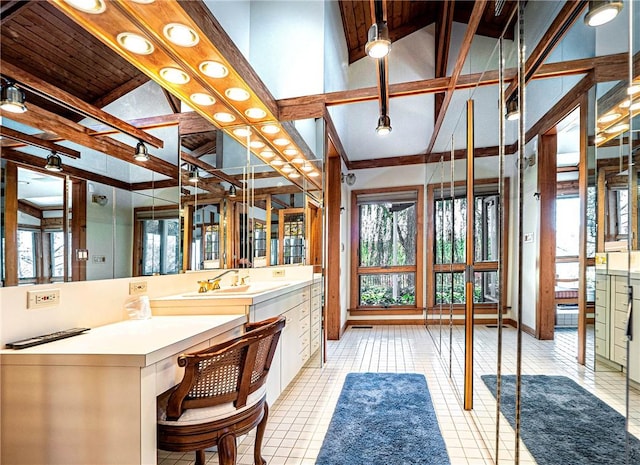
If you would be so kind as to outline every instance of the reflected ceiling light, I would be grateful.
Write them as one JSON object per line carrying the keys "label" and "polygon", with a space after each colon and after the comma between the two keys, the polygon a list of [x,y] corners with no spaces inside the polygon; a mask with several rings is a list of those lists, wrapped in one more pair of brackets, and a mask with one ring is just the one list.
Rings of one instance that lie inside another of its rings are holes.
{"label": "reflected ceiling light", "polygon": [[191,101],[192,101],[197,104],[203,106],[209,106],[215,104],[216,101],[214,97],[207,93],[195,93],[190,96]]}
{"label": "reflected ceiling light", "polygon": [[316,171],[312,171],[308,173],[308,176],[311,177],[317,177],[321,174],[320,173]]}
{"label": "reflected ceiling light", "polygon": [[273,141],[274,143],[275,144],[279,146],[285,146],[289,144],[290,142],[288,139],[284,138],[278,138]]}
{"label": "reflected ceiling light", "polygon": [[275,155],[275,153],[271,150],[265,150],[260,152],[260,156],[264,158],[269,159],[273,158]]}
{"label": "reflected ceiling light", "polygon": [[510,98],[506,103],[506,109],[505,118],[509,121],[513,121],[518,120],[520,115],[519,113],[518,102],[516,98]]}
{"label": "reflected ceiling light", "polygon": [[627,94],[629,95],[633,95],[640,92],[640,83],[634,82],[632,85],[627,88]]}
{"label": "reflected ceiling light", "polygon": [[130,52],[141,55],[148,55],[154,52],[154,47],[151,42],[140,34],[129,32],[124,32],[117,35],[116,39],[121,46]]}
{"label": "reflected ceiling light", "polygon": [[590,0],[588,11],[584,18],[584,22],[588,25],[594,27],[607,23],[615,18],[624,6],[622,1],[605,0]]}
{"label": "reflected ceiling light", "polygon": [[608,134],[613,134],[625,131],[629,129],[629,124],[627,123],[620,123],[615,125],[608,128],[606,128],[604,132]]}
{"label": "reflected ceiling light", "polygon": [[139,141],[136,147],[136,151],[134,155],[134,159],[137,161],[141,161],[141,162],[150,160],[149,159],[148,152],[146,145],[141,141]]}
{"label": "reflected ceiling light", "polygon": [[634,111],[640,110],[640,101],[638,102],[636,102],[630,105],[629,110],[632,112],[636,112]]}
{"label": "reflected ceiling light", "polygon": [[631,104],[631,99],[625,99],[621,104],[620,102],[619,107],[624,109],[629,108],[629,107]]}
{"label": "reflected ceiling light", "polygon": [[249,100],[250,96],[249,92],[241,88],[233,87],[225,90],[225,95],[230,99],[236,101],[244,101]]}
{"label": "reflected ceiling light", "polygon": [[27,109],[24,103],[25,99],[25,93],[12,82],[7,81],[2,87],[0,91],[0,109],[13,113],[23,113],[27,111]]}
{"label": "reflected ceiling light", "polygon": [[302,167],[301,169],[306,172],[310,172],[314,170],[313,166],[310,164],[311,163],[305,162]]}
{"label": "reflected ceiling light", "polygon": [[264,147],[265,145],[266,144],[261,141],[257,140],[254,140],[250,142],[250,147],[255,149],[259,149]]}
{"label": "reflected ceiling light", "polygon": [[65,0],[65,2],[74,8],[83,12],[91,14],[98,14],[104,12],[106,9],[106,3],[102,0]]}
{"label": "reflected ceiling light", "polygon": [[253,107],[255,108],[250,108],[245,111],[245,114],[248,118],[253,119],[261,119],[265,117],[267,113],[263,109]]}
{"label": "reflected ceiling light", "polygon": [[388,27],[386,21],[382,21],[372,24],[368,31],[368,40],[365,46],[365,51],[368,56],[378,59],[385,57],[389,53],[391,46],[391,41],[389,37]]}
{"label": "reflected ceiling light", "polygon": [[297,154],[298,153],[297,149],[293,148],[286,148],[288,149],[284,149],[283,152],[285,155],[292,156]]}
{"label": "reflected ceiling light", "polygon": [[202,73],[210,77],[217,78],[222,78],[227,76],[229,72],[227,67],[221,63],[216,61],[204,61],[200,63],[199,68]]}
{"label": "reflected ceiling light", "polygon": [[166,67],[161,69],[159,73],[162,78],[168,82],[175,84],[184,84],[189,82],[190,78],[187,73],[182,70],[178,68],[172,67]]}
{"label": "reflected ceiling light", "polygon": [[378,120],[378,124],[376,130],[377,134],[382,136],[387,135],[392,131],[392,129],[390,121],[390,117],[387,115],[381,115]]}
{"label": "reflected ceiling light", "polygon": [[266,125],[261,127],[262,132],[266,133],[267,134],[275,134],[279,132],[281,130],[280,129],[277,125],[269,124],[271,125]]}
{"label": "reflected ceiling light", "polygon": [[56,172],[60,172],[63,170],[62,166],[62,162],[60,157],[54,150],[47,156],[46,162],[45,169],[49,171]]}
{"label": "reflected ceiling light", "polygon": [[602,142],[607,138],[601,134],[597,134],[594,139],[594,141],[597,145],[598,144]]}
{"label": "reflected ceiling light", "polygon": [[193,166],[191,171],[189,173],[189,182],[195,184],[197,184],[199,180],[197,167]]}
{"label": "reflected ceiling light", "polygon": [[270,163],[274,166],[280,166],[284,165],[284,161],[278,158],[276,158]]}
{"label": "reflected ceiling light", "polygon": [[286,165],[281,168],[282,172],[287,173],[291,173],[296,170],[291,166],[290,165]]}
{"label": "reflected ceiling light", "polygon": [[225,112],[218,112],[213,115],[213,118],[222,123],[229,123],[235,121],[235,116],[229,113]]}
{"label": "reflected ceiling light", "polygon": [[155,0],[131,0],[135,3],[142,4],[149,4],[154,3]]}
{"label": "reflected ceiling light", "polygon": [[292,161],[293,163],[298,164],[304,164],[306,160],[301,156],[296,156]]}
{"label": "reflected ceiling light", "polygon": [[237,128],[233,130],[233,134],[237,136],[238,137],[246,137],[251,135],[252,133],[250,129],[245,127],[240,127],[242,128]]}
{"label": "reflected ceiling light", "polygon": [[297,172],[291,172],[288,176],[288,177],[293,179],[295,178],[299,178],[301,175]]}
{"label": "reflected ceiling light", "polygon": [[610,113],[602,116],[598,119],[598,123],[602,124],[611,122],[617,120],[621,115],[622,114],[618,113],[613,112],[615,113]]}
{"label": "reflected ceiling light", "polygon": [[235,198],[237,195],[237,190],[235,186],[236,185],[231,184],[229,188],[228,195],[228,197],[233,198]]}
{"label": "reflected ceiling light", "polygon": [[163,31],[166,38],[173,43],[180,46],[189,47],[195,46],[199,41],[199,35],[191,28],[183,24],[175,23],[171,23],[164,26]]}

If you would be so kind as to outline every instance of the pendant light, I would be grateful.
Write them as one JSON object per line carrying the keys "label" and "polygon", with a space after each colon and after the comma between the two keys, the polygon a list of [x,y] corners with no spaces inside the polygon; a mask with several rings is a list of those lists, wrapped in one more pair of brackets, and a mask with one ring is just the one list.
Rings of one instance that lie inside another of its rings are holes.
{"label": "pendant light", "polygon": [[519,119],[519,113],[518,102],[515,97],[508,100],[506,104],[506,111],[505,116],[507,120],[512,121]]}
{"label": "pendant light", "polygon": [[193,184],[197,184],[199,180],[197,167],[194,166],[190,172],[189,173],[189,182]]}
{"label": "pendant light", "polygon": [[141,141],[139,141],[136,147],[136,151],[134,155],[134,159],[137,161],[144,162],[149,160],[149,157],[147,148],[145,144]]}
{"label": "pendant light", "polygon": [[588,25],[594,27],[602,25],[609,22],[614,19],[623,8],[623,1],[607,0],[590,0],[588,11],[584,18],[584,22]]}
{"label": "pendant light", "polygon": [[376,130],[377,134],[382,136],[387,135],[392,131],[392,129],[389,116],[385,114],[384,114],[380,116],[378,120],[378,124]]}
{"label": "pendant light", "polygon": [[378,59],[385,57],[389,54],[391,46],[391,41],[389,37],[388,27],[386,21],[378,21],[370,26],[368,33],[368,40],[365,46],[365,51],[368,56]]}
{"label": "pendant light", "polygon": [[24,103],[25,99],[24,92],[20,89],[12,82],[6,81],[5,85],[2,86],[0,93],[0,109],[13,113],[23,113],[27,111],[27,109]]}
{"label": "pendant light", "polygon": [[237,191],[235,185],[231,184],[229,188],[228,195],[229,198],[236,198],[237,194]]}
{"label": "pendant light", "polygon": [[62,162],[60,156],[54,151],[52,151],[47,158],[47,161],[45,167],[46,170],[54,172],[62,172]]}

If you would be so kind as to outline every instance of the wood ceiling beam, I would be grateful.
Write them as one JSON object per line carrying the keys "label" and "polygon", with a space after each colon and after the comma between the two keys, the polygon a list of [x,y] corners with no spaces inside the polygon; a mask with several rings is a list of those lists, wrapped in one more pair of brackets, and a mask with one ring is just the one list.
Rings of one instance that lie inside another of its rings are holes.
{"label": "wood ceiling beam", "polygon": [[[151,129],[175,125],[179,125],[179,135],[184,136],[214,131],[219,129],[196,112],[191,111],[183,113],[160,115],[151,117],[147,117],[130,120],[127,122],[141,129]],[[118,132],[105,125],[92,125],[88,128],[94,131],[94,135],[105,135],[114,134]]]}
{"label": "wood ceiling beam", "polygon": [[169,188],[176,187],[180,185],[179,181],[176,179],[167,179],[167,180],[143,182],[131,183],[130,187],[132,191],[148,190],[153,189]]}
{"label": "wood ceiling beam", "polygon": [[[446,77],[447,73],[448,58],[453,20],[453,16],[455,0],[444,0],[441,4],[439,17],[436,23],[436,41],[435,78]],[[434,121],[436,120],[440,112],[444,98],[442,93],[435,94],[434,115]]]}
{"label": "wood ceiling beam", "polygon": [[331,143],[344,163],[349,169],[349,160],[336,128],[330,115],[327,108],[325,106],[322,116],[323,116],[325,123],[326,131],[327,135],[331,142]]}
{"label": "wood ceiling beam", "polygon": [[22,200],[18,199],[18,210],[26,214],[35,218],[42,219],[42,210],[31,204]]}
{"label": "wood ceiling beam", "polygon": [[[566,33],[580,16],[588,4],[587,0],[576,0],[566,2],[527,59],[525,65],[525,84],[529,82],[553,50],[560,42]],[[505,92],[505,100],[508,100],[517,90],[517,79],[514,79]]]}
{"label": "wood ceiling beam", "polygon": [[5,126],[0,126],[0,135],[7,138],[46,150],[54,151],[76,159],[81,157],[81,152],[62,146],[50,141],[41,139],[37,137],[20,132]]}
{"label": "wood ceiling beam", "polygon": [[197,158],[185,152],[181,152],[181,161],[184,162],[189,163],[205,171],[218,179],[229,183],[234,185],[239,188],[243,189],[244,185],[233,177],[224,173],[220,170]]}
{"label": "wood ceiling beam", "polygon": [[150,80],[145,74],[141,73],[131,79],[130,79],[101,97],[90,103],[97,108],[103,108],[128,93],[136,89]]}
{"label": "wood ceiling beam", "polygon": [[206,155],[211,154],[215,154],[217,146],[217,137],[212,140],[208,141],[191,151],[191,155],[197,158]]}
{"label": "wood ceiling beam", "polygon": [[157,148],[162,148],[164,144],[162,140],[137,128],[134,126],[62,90],[23,70],[4,60],[0,60],[0,66],[2,69],[2,74],[18,82],[20,86],[32,92],[67,108],[81,115],[94,119],[122,132],[147,143]]}
{"label": "wood ceiling beam", "polygon": [[[352,90],[333,92],[278,100],[281,116],[286,120],[317,118],[324,116],[324,106],[330,106],[376,100],[378,95],[377,87],[369,87]],[[612,80],[619,80],[619,76],[623,73],[628,65],[628,54],[623,53],[572,60],[542,65],[533,76],[532,80],[553,78],[587,73],[594,70],[596,82],[604,82]],[[389,86],[389,98],[443,92],[447,90],[451,81],[450,77],[444,77],[393,84]],[[462,90],[471,88],[498,84],[498,70],[481,73],[473,73],[460,76],[454,90]],[[512,80],[517,74],[517,69],[508,67],[504,72],[506,80]]]}
{"label": "wood ceiling beam", "polygon": [[165,88],[161,88],[169,105],[173,113],[180,113],[181,111],[181,103],[180,99],[179,99],[167,90]]}
{"label": "wood ceiling beam", "polygon": [[482,18],[487,2],[487,0],[476,0],[474,4],[468,24],[449,83],[440,111],[434,125],[434,128],[431,139],[426,151],[428,154],[432,151],[441,128],[459,78],[468,54],[475,34]]}
{"label": "wood ceiling beam", "polygon": [[[92,181],[129,191],[132,189],[129,183],[105,176],[82,169],[66,165],[63,165],[63,173],[76,178]],[[30,168],[45,174],[51,174],[43,168],[45,160],[39,157],[21,152],[11,149],[3,149],[2,154],[2,158]]]}
{"label": "wood ceiling beam", "polygon": [[225,191],[219,184],[215,179],[198,177],[198,183],[190,183],[189,172],[190,171],[182,169],[181,172],[181,179],[182,185],[187,186],[191,186],[196,187],[200,189],[205,190],[217,195],[224,195]]}
{"label": "wood ceiling beam", "polygon": [[31,104],[28,111],[24,113],[9,113],[0,109],[0,116],[45,131],[54,133],[64,139],[124,161],[173,178],[178,176],[178,167],[158,157],[150,155],[147,162],[136,161],[133,157],[134,148],[107,136],[93,136],[90,130],[79,124]]}

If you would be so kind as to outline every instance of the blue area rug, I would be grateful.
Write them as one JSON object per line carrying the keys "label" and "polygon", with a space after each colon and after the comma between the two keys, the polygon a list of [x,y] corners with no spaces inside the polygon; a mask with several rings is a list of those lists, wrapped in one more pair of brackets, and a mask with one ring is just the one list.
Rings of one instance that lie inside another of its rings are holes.
{"label": "blue area rug", "polygon": [[444,441],[441,435],[424,375],[415,374],[372,373],[352,373],[347,375],[344,385],[315,465],[446,465],[450,464]]}
{"label": "blue area rug", "polygon": [[[625,463],[625,418],[601,400],[568,378],[562,376],[522,375],[521,400],[521,436],[522,440],[539,465],[617,465]],[[511,425],[515,428],[515,375],[502,376],[501,410]],[[629,464],[640,464],[640,441],[631,435]],[[494,396],[496,395],[496,375],[483,375],[482,379]]]}

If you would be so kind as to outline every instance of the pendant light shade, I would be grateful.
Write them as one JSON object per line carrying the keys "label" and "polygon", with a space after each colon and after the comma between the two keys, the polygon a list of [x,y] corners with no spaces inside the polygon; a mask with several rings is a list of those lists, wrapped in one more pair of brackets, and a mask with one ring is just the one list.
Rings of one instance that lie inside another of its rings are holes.
{"label": "pendant light shade", "polygon": [[235,185],[231,184],[229,188],[228,194],[229,198],[235,198],[237,195],[237,191]]}
{"label": "pendant light shade", "polygon": [[45,166],[46,170],[54,172],[62,172],[62,162],[60,156],[53,150],[47,158],[47,162]]}
{"label": "pendant light shade", "polygon": [[382,21],[372,24],[368,31],[368,40],[365,46],[365,51],[368,56],[379,59],[385,57],[389,53],[391,46],[391,41],[389,37],[388,27],[386,21]]}
{"label": "pendant light shade", "polygon": [[139,141],[136,147],[136,151],[134,155],[134,159],[137,161],[141,161],[141,162],[150,160],[149,159],[148,152],[148,150],[145,144],[141,141]]}
{"label": "pendant light shade", "polygon": [[519,119],[519,112],[518,103],[516,98],[511,98],[513,99],[508,100],[506,104],[506,111],[505,116],[507,120],[512,121]]}
{"label": "pendant light shade", "polygon": [[609,22],[614,19],[623,8],[623,1],[607,0],[593,0],[589,2],[589,6],[588,11],[584,18],[585,23],[590,26],[595,27]]}
{"label": "pendant light shade", "polygon": [[386,115],[381,115],[378,120],[378,125],[376,129],[377,134],[381,135],[385,135],[389,134],[392,130],[392,129],[389,116],[385,114]]}
{"label": "pendant light shade", "polygon": [[27,109],[24,103],[25,99],[25,96],[23,91],[17,87],[11,82],[7,82],[2,88],[0,94],[0,107],[3,110],[14,113],[23,113],[27,111]]}
{"label": "pendant light shade", "polygon": [[199,180],[197,168],[196,167],[192,167],[194,168],[189,172],[189,182],[193,184],[197,184]]}

